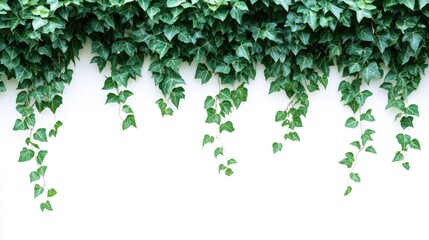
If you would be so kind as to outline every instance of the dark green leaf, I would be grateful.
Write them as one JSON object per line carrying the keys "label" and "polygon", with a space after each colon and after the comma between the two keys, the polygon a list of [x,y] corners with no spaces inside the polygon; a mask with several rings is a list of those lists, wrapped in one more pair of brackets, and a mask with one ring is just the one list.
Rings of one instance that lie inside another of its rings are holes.
{"label": "dark green leaf", "polygon": [[122,125],[122,129],[125,130],[129,128],[131,126],[135,127],[136,128],[137,128],[134,115],[133,114],[129,114],[123,121]]}
{"label": "dark green leaf", "polygon": [[404,113],[410,115],[415,116],[419,116],[419,113],[418,106],[414,104],[411,104],[407,109],[406,107]]}
{"label": "dark green leaf", "polygon": [[421,148],[419,141],[416,139],[412,139],[410,143],[410,147],[414,149],[420,150]]}
{"label": "dark green leaf", "polygon": [[275,120],[277,122],[283,121],[285,120],[287,116],[287,112],[285,111],[279,111],[276,113]]}

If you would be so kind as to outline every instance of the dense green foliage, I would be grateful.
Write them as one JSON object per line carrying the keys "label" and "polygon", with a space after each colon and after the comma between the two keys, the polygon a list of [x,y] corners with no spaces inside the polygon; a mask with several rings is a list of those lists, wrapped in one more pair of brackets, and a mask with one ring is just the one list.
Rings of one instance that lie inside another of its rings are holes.
{"label": "dense green foliage", "polygon": [[[185,97],[184,80],[179,73],[179,65],[184,62],[197,64],[195,78],[204,82],[219,81],[219,93],[215,96],[208,96],[204,103],[208,123],[218,125],[217,133],[203,135],[203,145],[215,143],[214,156],[225,160],[218,168],[227,175],[233,174],[231,166],[238,161],[228,157],[220,135],[234,130],[234,124],[227,119],[229,114],[248,99],[246,85],[256,74],[256,63],[265,65],[264,75],[270,83],[270,92],[284,92],[291,102],[275,114],[275,119],[284,129],[284,140],[272,144],[274,154],[282,149],[285,140],[299,141],[298,129],[309,108],[309,93],[328,85],[329,66],[337,65],[344,78],[338,89],[342,95],[341,101],[352,110],[353,115],[345,121],[345,127],[361,129],[361,135],[351,145],[356,148],[356,152],[347,152],[340,162],[350,169],[350,181],[360,182],[359,174],[354,171],[359,154],[363,151],[376,154],[375,148],[369,144],[375,131],[365,125],[375,120],[370,108],[365,107],[365,100],[373,94],[360,88],[374,79],[384,79],[380,87],[387,92],[387,108],[395,108],[403,132],[397,134],[398,150],[392,159],[401,163],[405,169],[411,168],[404,156],[409,149],[420,149],[420,141],[410,136],[409,128],[413,126],[413,119],[419,115],[418,106],[407,103],[407,97],[417,88],[426,67],[429,6],[429,0],[358,0],[242,0],[168,0],[164,1],[146,0],[0,0],[0,75],[17,81],[19,92],[16,99],[16,109],[21,115],[12,129],[28,131],[29,135],[19,157],[20,162],[35,160],[37,167],[30,175],[30,181],[35,183],[34,198],[43,194],[46,198],[41,205],[42,210],[53,210],[48,199],[57,193],[46,185],[44,178],[47,167],[43,162],[48,152],[38,145],[57,135],[62,123],[58,120],[51,129],[37,128],[35,112],[48,109],[54,113],[62,103],[62,93],[72,79],[72,71],[67,67],[78,57],[79,51],[87,40],[91,40],[93,57],[91,62],[97,64],[100,71],[109,66],[112,74],[105,79],[103,90],[108,91],[106,103],[119,104],[124,129],[137,126],[133,110],[126,102],[133,94],[127,87],[129,81],[140,76],[144,59],[149,58],[152,77],[164,96],[156,102],[162,115],[171,115]],[[0,91],[7,91],[4,82],[0,79]],[[345,196],[353,189],[348,183]]]}

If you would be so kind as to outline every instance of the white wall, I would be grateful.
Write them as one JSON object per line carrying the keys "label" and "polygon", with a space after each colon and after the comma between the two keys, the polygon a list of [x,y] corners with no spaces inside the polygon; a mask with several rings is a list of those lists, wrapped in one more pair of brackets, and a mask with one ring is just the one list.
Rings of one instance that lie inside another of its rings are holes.
{"label": "white wall", "polygon": [[[104,77],[90,61],[90,49],[88,44],[76,65],[72,84],[65,90],[63,106],[58,110],[57,118],[64,122],[57,138],[42,146],[50,150],[45,162],[48,166],[47,183],[59,192],[52,200],[55,211],[41,213],[38,200],[33,200],[33,191],[28,176],[35,167],[35,163],[17,163],[19,153],[27,133],[11,131],[18,114],[14,110],[15,94],[13,81],[8,83],[9,91],[0,95],[0,240],[29,239],[173,239],[271,239],[429,239],[429,173],[429,132],[428,128],[429,114],[428,102],[429,78],[425,77],[419,90],[410,99],[410,103],[419,103],[421,117],[415,120],[416,129],[411,132],[422,144],[422,151],[411,151],[406,157],[412,164],[409,172],[391,161],[398,146],[395,136],[401,128],[393,121],[395,112],[384,110],[387,94],[378,88],[380,81],[369,87],[375,94],[368,101],[367,106],[372,108],[377,121],[367,126],[376,130],[374,145],[379,154],[362,154],[357,170],[363,183],[354,185],[351,196],[343,197],[349,170],[337,162],[343,158],[345,152],[354,149],[347,144],[358,137],[360,132],[343,127],[351,112],[339,102],[340,96],[336,89],[341,78],[333,67],[328,89],[310,95],[311,107],[303,128],[299,130],[301,143],[288,142],[281,154],[272,155],[271,142],[283,139],[283,129],[273,121],[276,111],[285,107],[287,100],[282,94],[267,95],[269,84],[264,81],[262,66],[249,87],[249,99],[231,118],[237,131],[232,134],[222,134],[229,155],[239,162],[232,177],[217,174],[218,160],[214,159],[212,146],[201,148],[202,136],[214,129],[205,123],[204,98],[217,92],[216,82],[202,86],[193,77],[195,66],[182,65],[181,70],[186,81],[186,99],[173,117],[162,118],[154,102],[161,96],[147,70],[149,63],[144,64],[143,78],[129,85],[135,94],[129,101],[136,114],[138,128],[122,132],[116,105],[104,105],[106,92],[100,90],[103,85]],[[55,120],[47,111],[38,118],[39,126],[50,127]]]}

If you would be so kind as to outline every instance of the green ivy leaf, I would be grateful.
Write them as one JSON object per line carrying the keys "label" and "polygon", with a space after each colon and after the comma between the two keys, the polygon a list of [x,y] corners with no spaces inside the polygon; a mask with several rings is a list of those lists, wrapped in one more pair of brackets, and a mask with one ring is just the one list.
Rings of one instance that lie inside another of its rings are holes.
{"label": "green ivy leaf", "polygon": [[359,183],[361,180],[359,175],[357,174],[359,173],[350,173],[350,179],[354,181],[355,182]]}
{"label": "green ivy leaf", "polygon": [[29,129],[26,123],[20,119],[16,119],[13,129],[15,131],[23,130],[27,130]]}
{"label": "green ivy leaf", "polygon": [[204,102],[204,109],[207,109],[213,107],[215,103],[215,99],[211,96],[207,96]]}
{"label": "green ivy leaf", "polygon": [[219,155],[223,155],[224,154],[223,149],[222,147],[217,147],[214,152],[214,155],[216,159]]}
{"label": "green ivy leaf", "polygon": [[39,185],[40,184],[35,184],[34,191],[34,198],[36,198],[41,195],[44,191],[44,188]]}
{"label": "green ivy leaf", "polygon": [[410,147],[414,149],[421,150],[421,147],[419,141],[416,139],[412,139],[410,143]]}
{"label": "green ivy leaf", "polygon": [[349,144],[353,146],[354,146],[359,149],[361,149],[361,145],[359,141],[354,141]]}
{"label": "green ivy leaf", "polygon": [[47,142],[47,138],[46,129],[44,128],[40,128],[33,134],[33,138],[38,141],[43,142]]}
{"label": "green ivy leaf", "polygon": [[367,121],[371,122],[375,121],[375,119],[373,115],[372,114],[372,110],[371,109],[367,110],[364,114],[361,114],[360,119],[362,121]]}
{"label": "green ivy leaf", "polygon": [[364,150],[367,152],[376,154],[376,151],[374,147],[373,146],[369,146]]}
{"label": "green ivy leaf", "polygon": [[220,164],[218,168],[218,171],[219,173],[224,170],[228,168],[223,164]]}
{"label": "green ivy leaf", "polygon": [[207,143],[213,143],[214,141],[214,137],[210,135],[206,134],[205,134],[203,138],[203,142],[202,144],[203,148]]}
{"label": "green ivy leaf", "polygon": [[37,155],[36,160],[37,164],[42,165],[43,162],[48,152],[49,151],[44,150],[40,150]]}
{"label": "green ivy leaf", "polygon": [[279,111],[276,113],[275,120],[277,122],[283,121],[285,120],[287,116],[287,112],[285,111]]}
{"label": "green ivy leaf", "polygon": [[418,118],[419,114],[418,106],[414,104],[411,104],[407,109],[406,107],[404,113],[409,115],[416,116],[417,116]]}
{"label": "green ivy leaf", "polygon": [[353,117],[349,117],[346,121],[345,126],[349,128],[356,128],[359,124],[359,122]]}
{"label": "green ivy leaf", "polygon": [[225,173],[227,176],[231,176],[233,173],[232,169],[231,168],[227,168],[225,172]]}
{"label": "green ivy leaf", "polygon": [[169,8],[173,8],[179,6],[185,2],[187,1],[185,0],[167,0],[167,7]]}
{"label": "green ivy leaf", "polygon": [[232,158],[227,161],[227,165],[237,164],[237,161],[234,159]]}
{"label": "green ivy leaf", "polygon": [[235,130],[232,122],[230,121],[228,121],[224,123],[219,126],[219,132],[222,133],[222,131],[233,132]]}
{"label": "green ivy leaf", "polygon": [[25,147],[24,146],[20,152],[20,156],[18,162],[25,162],[31,160],[34,156],[35,155],[34,151]]}
{"label": "green ivy leaf", "polygon": [[41,176],[43,177],[45,175],[47,168],[47,166],[41,166],[37,169],[37,173]]}
{"label": "green ivy leaf", "polygon": [[405,116],[401,118],[400,122],[401,126],[404,130],[409,127],[414,127],[413,122],[414,118],[411,116]]}
{"label": "green ivy leaf", "polygon": [[300,141],[300,139],[299,135],[295,132],[290,132],[284,135],[285,140],[289,139],[293,141]]}
{"label": "green ivy leaf", "polygon": [[43,213],[44,210],[53,211],[53,209],[50,202],[48,201],[41,203],[40,207]]}
{"label": "green ivy leaf", "polygon": [[275,142],[272,144],[273,154],[274,154],[282,150],[283,146],[282,143]]}
{"label": "green ivy leaf", "polygon": [[404,162],[403,164],[402,162],[402,166],[407,170],[411,169],[410,168],[409,162]]}
{"label": "green ivy leaf", "polygon": [[212,76],[212,75],[211,71],[209,71],[206,65],[202,63],[199,63],[197,66],[196,72],[194,78],[199,79],[201,79],[202,84],[204,84],[208,82]]}
{"label": "green ivy leaf", "polygon": [[48,197],[52,197],[56,195],[57,193],[57,191],[53,188],[52,188],[48,190]]}
{"label": "green ivy leaf", "polygon": [[398,150],[395,154],[393,161],[394,162],[400,161],[404,160],[404,158],[403,154],[399,151]]}
{"label": "green ivy leaf", "polygon": [[40,174],[35,171],[32,171],[30,174],[30,183],[31,183],[40,179],[41,175],[40,177]]}
{"label": "green ivy leaf", "polygon": [[136,128],[137,128],[134,115],[132,114],[128,114],[130,115],[127,115],[125,119],[123,121],[122,125],[122,129],[125,130],[132,126]]}
{"label": "green ivy leaf", "polygon": [[347,186],[347,188],[344,194],[344,196],[346,196],[350,194],[352,190],[352,187],[351,186]]}
{"label": "green ivy leaf", "polygon": [[362,71],[362,76],[368,85],[372,79],[375,78],[381,78],[382,76],[382,72],[379,68],[376,62],[373,61],[365,67]]}

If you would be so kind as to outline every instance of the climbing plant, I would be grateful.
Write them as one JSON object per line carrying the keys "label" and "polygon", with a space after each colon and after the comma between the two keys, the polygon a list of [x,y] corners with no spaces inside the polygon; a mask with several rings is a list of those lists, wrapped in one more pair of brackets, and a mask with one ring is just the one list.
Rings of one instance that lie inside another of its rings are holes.
{"label": "climbing plant", "polygon": [[203,84],[215,80],[219,86],[218,94],[205,98],[204,108],[207,113],[206,123],[217,125],[217,131],[202,136],[202,145],[215,144],[214,157],[223,159],[218,170],[230,176],[237,161],[228,155],[221,139],[223,134],[234,132],[234,124],[228,116],[248,99],[247,83],[255,77],[257,63],[264,64],[264,76],[270,83],[269,93],[284,92],[290,103],[274,114],[273,119],[282,126],[284,135],[283,140],[272,143],[273,153],[280,152],[287,141],[300,141],[299,130],[310,106],[310,93],[327,86],[330,66],[336,65],[343,76],[338,88],[341,95],[340,101],[351,110],[351,116],[345,120],[345,127],[359,129],[360,133],[350,145],[352,150],[346,150],[345,158],[338,162],[350,169],[345,195],[352,191],[352,182],[361,182],[355,167],[364,152],[375,154],[376,150],[372,145],[374,130],[369,127],[375,119],[371,107],[364,104],[373,93],[362,86],[378,79],[387,95],[387,108],[394,108],[398,113],[396,117],[403,131],[397,134],[398,150],[392,153],[392,159],[408,170],[411,162],[405,156],[410,149],[420,149],[420,143],[411,133],[414,118],[419,116],[418,106],[407,101],[409,95],[418,88],[422,75],[427,67],[429,0],[304,0],[120,0],[0,0],[0,92],[6,91],[4,81],[15,80],[17,85],[16,109],[20,115],[12,129],[28,133],[19,156],[19,162],[36,162],[29,177],[34,186],[34,197],[44,196],[40,206],[41,210],[53,210],[50,199],[56,195],[56,190],[45,181],[47,151],[45,147],[48,140],[55,137],[63,123],[56,119],[48,129],[37,124],[35,113],[47,110],[55,114],[62,101],[62,93],[72,80],[73,71],[69,67],[79,56],[79,50],[90,40],[93,57],[90,63],[95,63],[101,72],[107,67],[109,71],[102,88],[106,93],[106,104],[118,104],[123,130],[137,126],[132,107],[126,101],[134,94],[127,87],[130,80],[139,80],[144,59],[150,60],[149,70],[163,97],[156,101],[162,116],[172,115],[185,97],[185,81],[178,72],[181,62],[196,64],[195,78]]}

